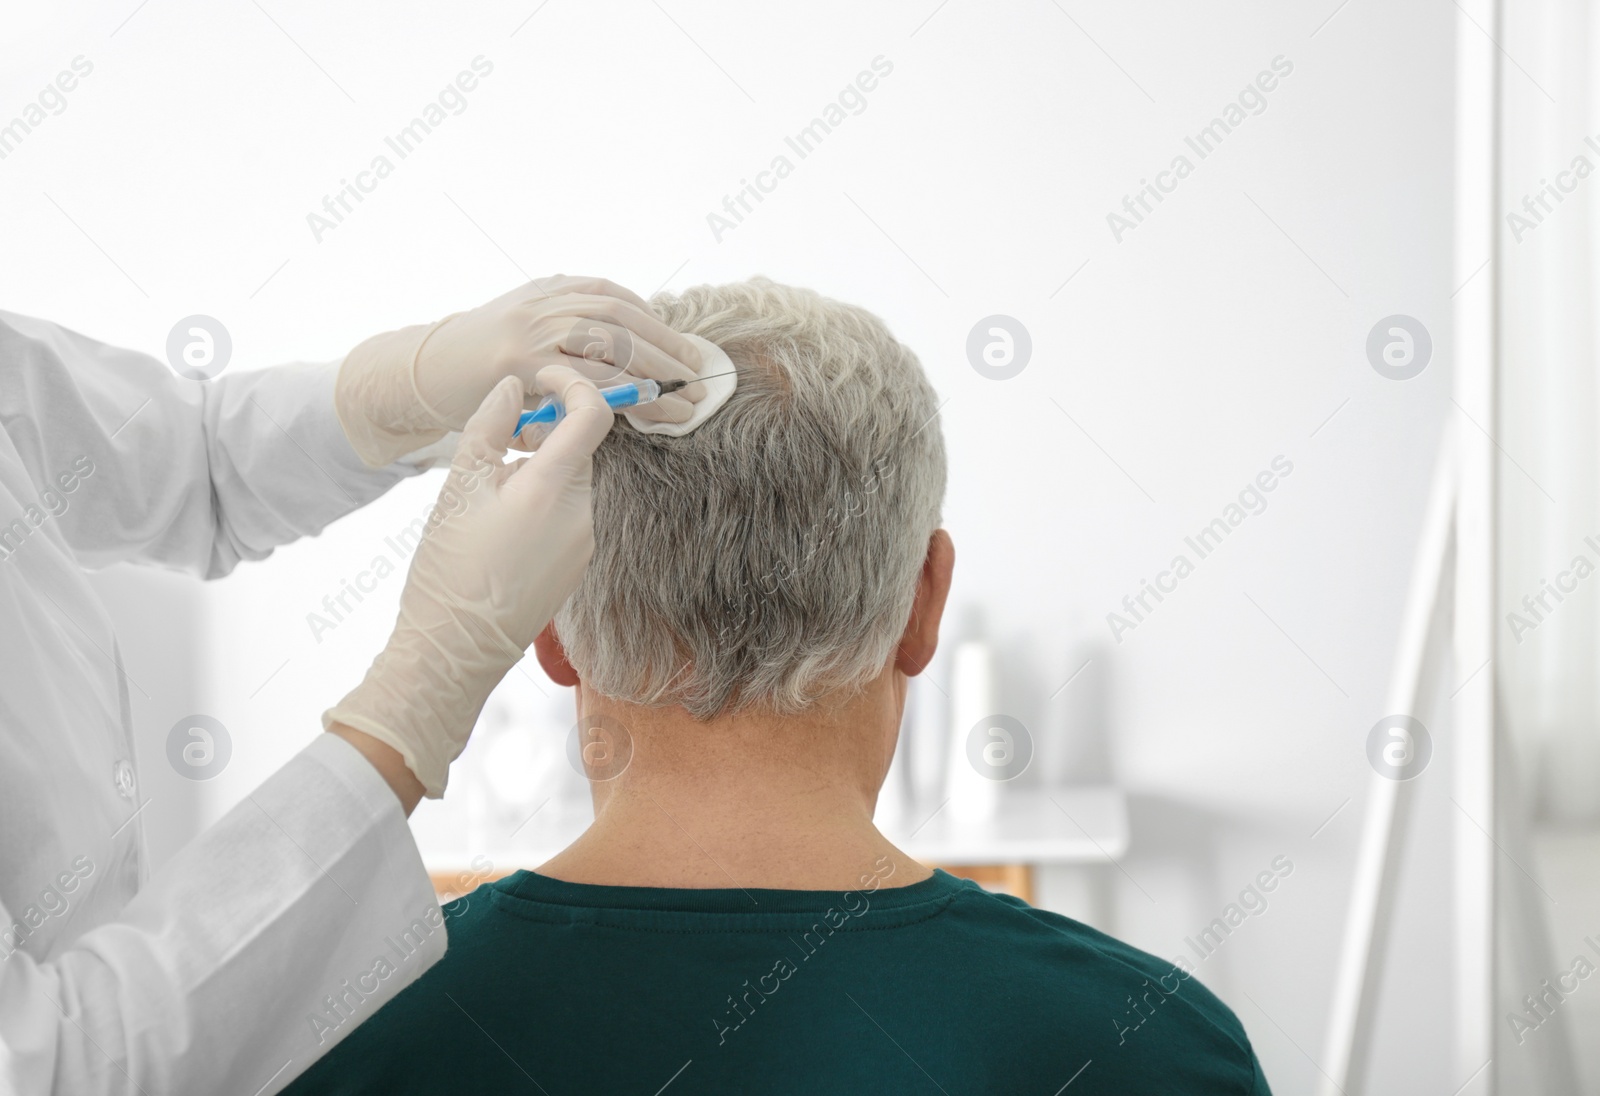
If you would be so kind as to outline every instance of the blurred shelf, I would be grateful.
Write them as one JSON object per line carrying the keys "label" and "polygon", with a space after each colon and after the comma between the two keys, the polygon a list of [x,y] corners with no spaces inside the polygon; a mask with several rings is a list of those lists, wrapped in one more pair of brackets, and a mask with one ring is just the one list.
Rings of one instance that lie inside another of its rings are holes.
{"label": "blurred shelf", "polygon": [[[982,818],[976,809],[954,801],[906,810],[898,819],[878,819],[885,836],[918,860],[934,865],[1040,865],[1105,863],[1126,853],[1130,840],[1127,801],[1122,789],[1106,786],[1005,789],[997,800],[992,816]],[[589,825],[586,812],[536,818],[537,839],[517,846],[446,854],[424,853],[424,861],[441,892],[461,892],[519,869],[534,867],[560,852]]]}
{"label": "blurred shelf", "polygon": [[1126,796],[1119,787],[1026,788],[1011,790],[999,798],[989,818],[953,802],[921,813],[910,809],[899,822],[880,821],[880,827],[890,840],[923,863],[971,865],[1104,863],[1126,853],[1130,838]]}

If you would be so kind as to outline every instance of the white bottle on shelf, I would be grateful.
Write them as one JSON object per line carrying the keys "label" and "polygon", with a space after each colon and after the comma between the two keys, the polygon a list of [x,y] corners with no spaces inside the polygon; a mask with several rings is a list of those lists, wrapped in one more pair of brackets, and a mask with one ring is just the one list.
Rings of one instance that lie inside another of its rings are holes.
{"label": "white bottle on shelf", "polygon": [[945,763],[949,737],[948,722],[950,714],[947,693],[949,686],[949,648],[941,647],[932,663],[910,683],[907,710],[902,729],[902,739],[897,755],[905,755],[909,793],[913,809],[924,816],[938,806],[945,796]]}
{"label": "white bottle on shelf", "polygon": [[981,723],[996,713],[997,695],[992,653],[987,641],[968,639],[957,644],[952,657],[945,789],[950,801],[945,809],[953,819],[965,822],[982,822],[993,818],[997,812],[1003,783],[984,773],[971,756],[973,729],[978,728],[978,747],[980,754],[984,743]]}

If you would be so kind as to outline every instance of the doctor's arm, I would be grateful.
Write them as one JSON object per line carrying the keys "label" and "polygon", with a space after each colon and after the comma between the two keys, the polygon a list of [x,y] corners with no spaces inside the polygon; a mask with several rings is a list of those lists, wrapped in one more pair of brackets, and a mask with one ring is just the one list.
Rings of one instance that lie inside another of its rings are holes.
{"label": "doctor's arm", "polygon": [[229,572],[240,560],[264,558],[278,545],[319,531],[331,521],[377,497],[417,469],[401,465],[375,470],[364,465],[350,447],[332,410],[336,365],[288,365],[201,382],[180,379],[165,364],[138,352],[108,346],[44,321],[0,313],[0,423],[37,489],[40,511],[48,511],[81,565],[97,568],[121,561],[150,562],[211,577]]}
{"label": "doctor's arm", "polygon": [[569,413],[531,458],[502,463],[522,405],[522,383],[510,378],[495,387],[465,428],[439,501],[410,566],[394,633],[362,682],[324,717],[328,731],[169,862],[118,916],[43,959],[25,950],[27,927],[41,916],[38,908],[0,909],[0,1093],[270,1093],[284,1086],[444,954],[446,926],[404,819],[421,794],[442,795],[449,763],[460,753],[486,699],[575,587],[592,553],[591,454],[612,426],[613,414],[590,382],[559,366],[538,374],[540,388],[560,397]]}
{"label": "doctor's arm", "polygon": [[[460,429],[497,381],[515,375],[530,394],[539,368],[566,363],[591,380],[630,375],[692,380],[699,353],[632,293],[603,279],[559,277],[525,285],[489,303],[438,322],[376,336],[355,347],[341,363],[283,365],[262,370],[227,372],[205,383],[185,380],[151,356],[109,346],[43,321],[0,312],[0,421],[65,537],[81,564],[95,568],[121,561],[150,562],[214,577],[296,538],[314,534],[419,469],[401,459]],[[682,395],[662,399],[648,411],[664,418],[687,419],[700,386],[691,384]]]}
{"label": "doctor's arm", "polygon": [[[0,911],[0,1089],[18,1095],[276,1091],[440,957],[447,942],[443,919],[396,797],[373,767],[345,742],[324,734],[162,868],[113,922],[94,929],[46,960],[36,960],[20,947],[39,904],[72,899],[41,896],[28,907]],[[393,968],[380,977],[372,973],[381,957]],[[397,954],[389,942],[408,941]]]}

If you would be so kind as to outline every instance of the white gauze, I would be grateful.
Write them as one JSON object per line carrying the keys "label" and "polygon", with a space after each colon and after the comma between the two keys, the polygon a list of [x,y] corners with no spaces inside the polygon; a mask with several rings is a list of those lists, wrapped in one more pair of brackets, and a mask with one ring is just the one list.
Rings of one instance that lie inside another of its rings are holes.
{"label": "white gauze", "polygon": [[683,436],[694,430],[720,408],[734,394],[737,379],[733,363],[721,348],[703,337],[690,333],[684,333],[683,337],[694,343],[701,353],[701,364],[696,377],[713,379],[701,380],[706,394],[694,405],[691,418],[681,423],[648,421],[629,411],[624,411],[623,416],[635,430],[643,433],[673,436]]}

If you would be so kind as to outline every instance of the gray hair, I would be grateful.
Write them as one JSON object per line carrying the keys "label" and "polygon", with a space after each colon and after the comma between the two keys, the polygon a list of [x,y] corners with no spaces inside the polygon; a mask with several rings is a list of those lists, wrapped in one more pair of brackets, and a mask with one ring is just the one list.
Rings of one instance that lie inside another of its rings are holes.
{"label": "gray hair", "polygon": [[872,314],[809,291],[759,279],[659,295],[650,303],[667,325],[721,345],[738,370],[737,389],[725,406],[682,438],[642,433],[620,423],[594,455],[595,554],[577,589],[554,619],[568,659],[588,689],[639,706],[681,705],[699,720],[750,707],[791,714],[838,690],[857,690],[881,671],[908,621],[930,535],[939,526],[946,460],[934,393],[916,357]]}

